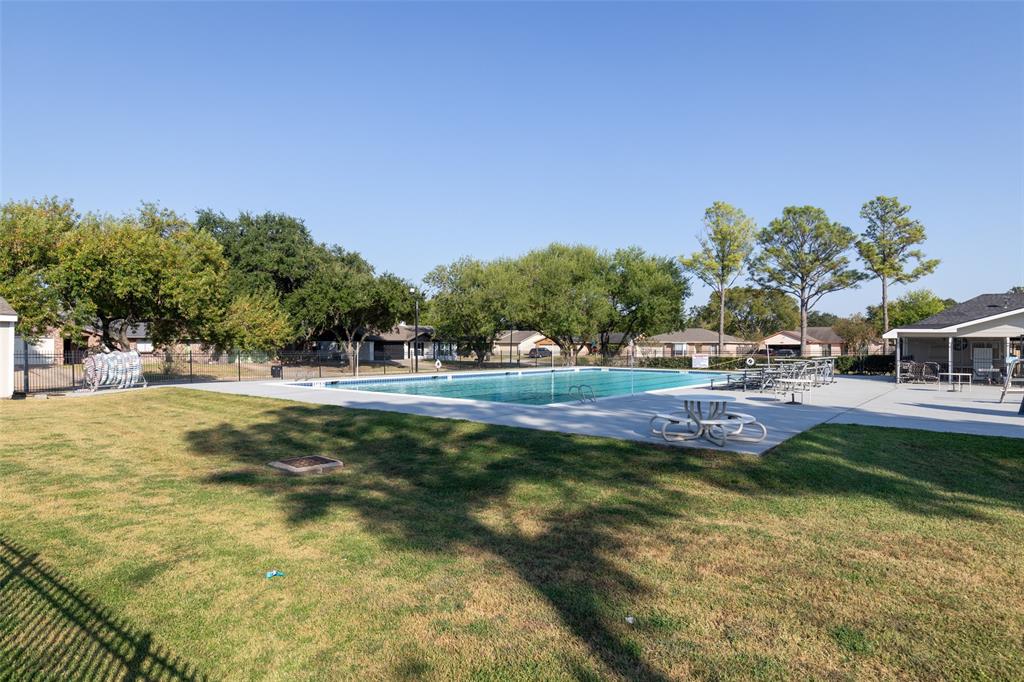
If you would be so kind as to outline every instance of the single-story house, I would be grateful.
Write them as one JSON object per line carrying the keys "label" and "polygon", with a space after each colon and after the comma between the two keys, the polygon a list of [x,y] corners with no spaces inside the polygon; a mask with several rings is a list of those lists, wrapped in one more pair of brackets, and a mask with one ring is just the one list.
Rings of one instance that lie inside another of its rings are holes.
{"label": "single-story house", "polygon": [[[846,350],[846,345],[842,337],[830,326],[810,326],[806,328],[805,347],[805,356],[812,357],[823,357],[843,355]],[[779,350],[791,350],[796,353],[800,353],[800,330],[781,330],[763,339],[758,347],[773,353]]]}
{"label": "single-story house", "polygon": [[18,317],[16,312],[3,297],[0,297],[0,399],[7,399],[12,397],[14,389],[14,363],[15,341],[14,330]]}
{"label": "single-story house", "polygon": [[497,355],[507,356],[511,350],[512,356],[525,356],[542,341],[546,339],[544,335],[534,330],[511,330],[503,333],[496,340],[492,352]]}
{"label": "single-story house", "polygon": [[1021,357],[1024,340],[1024,293],[1005,293],[1001,294],[982,294],[914,324],[888,330],[882,338],[896,340],[897,366],[897,382],[900,377],[900,361],[933,362],[939,364],[943,372],[970,373],[973,379],[997,380],[1004,373],[1008,356]]}
{"label": "single-story house", "polygon": [[433,327],[422,325],[417,330],[415,326],[401,323],[389,331],[377,334],[370,334],[365,337],[360,358],[370,357],[376,360],[401,360],[413,358],[414,353],[422,359],[434,359],[436,349],[433,341],[434,331]]}
{"label": "single-story house", "polygon": [[[718,348],[718,332],[702,328],[687,328],[680,330],[651,336],[644,339],[638,344],[637,355],[642,357],[646,354],[668,357],[683,356],[698,354],[721,355],[740,355],[754,352],[757,344],[728,334],[723,336],[723,349]],[[654,349],[658,351],[651,353],[646,352]]]}

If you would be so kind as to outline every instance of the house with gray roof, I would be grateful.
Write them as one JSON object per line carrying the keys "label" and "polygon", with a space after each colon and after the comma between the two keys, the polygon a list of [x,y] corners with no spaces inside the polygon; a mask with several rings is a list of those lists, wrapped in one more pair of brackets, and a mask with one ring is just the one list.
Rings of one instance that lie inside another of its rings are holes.
{"label": "house with gray roof", "polygon": [[943,372],[970,373],[973,380],[997,381],[1002,377],[1009,356],[1021,357],[1024,340],[1024,292],[1008,292],[1000,294],[982,294],[914,324],[888,330],[882,338],[895,340],[897,352],[897,381],[901,379],[900,363],[908,361],[937,363]]}

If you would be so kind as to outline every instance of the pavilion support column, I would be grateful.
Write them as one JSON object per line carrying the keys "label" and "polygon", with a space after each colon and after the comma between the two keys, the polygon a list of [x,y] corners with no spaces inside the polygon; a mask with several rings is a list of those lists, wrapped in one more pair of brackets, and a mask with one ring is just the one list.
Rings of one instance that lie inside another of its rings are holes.
{"label": "pavilion support column", "polygon": [[953,337],[948,337],[947,341],[948,353],[948,373],[949,382],[952,388],[953,383],[952,376],[953,371],[954,373],[953,362]]}
{"label": "pavilion support column", "polygon": [[896,383],[899,384],[901,380],[901,373],[900,369],[901,363],[901,344],[897,331],[895,341],[895,349],[896,379]]}

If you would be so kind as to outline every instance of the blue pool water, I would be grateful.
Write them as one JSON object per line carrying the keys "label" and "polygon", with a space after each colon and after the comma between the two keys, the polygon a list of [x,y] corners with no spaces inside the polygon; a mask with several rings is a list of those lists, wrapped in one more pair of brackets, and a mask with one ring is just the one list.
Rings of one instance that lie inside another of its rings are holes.
{"label": "blue pool water", "polygon": [[584,384],[590,387],[597,398],[671,388],[709,384],[711,380],[725,377],[726,373],[716,372],[665,371],[592,368],[575,370],[561,370],[462,375],[422,378],[366,379],[354,383],[349,381],[326,382],[326,388],[480,400],[535,405],[577,401],[577,397],[570,395],[570,388]]}

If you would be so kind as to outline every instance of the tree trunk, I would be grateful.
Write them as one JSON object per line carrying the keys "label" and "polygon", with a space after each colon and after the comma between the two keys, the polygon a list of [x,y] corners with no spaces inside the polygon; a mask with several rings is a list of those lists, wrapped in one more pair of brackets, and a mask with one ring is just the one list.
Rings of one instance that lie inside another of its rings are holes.
{"label": "tree trunk", "polygon": [[883,277],[881,278],[882,284],[882,302],[883,324],[883,332],[887,332],[889,329],[888,302],[887,287],[888,285],[887,278]]}
{"label": "tree trunk", "polygon": [[725,310],[724,310],[726,294],[724,287],[719,290],[720,298],[719,325],[717,355],[721,356],[723,355],[724,337],[724,330]]}
{"label": "tree trunk", "polygon": [[[882,303],[883,325],[883,333],[889,331],[888,301],[887,288],[888,287],[887,278],[883,276],[881,279],[882,285]],[[888,340],[886,340],[884,350],[888,351]]]}
{"label": "tree trunk", "polygon": [[354,376],[358,376],[358,351],[356,342],[353,341],[351,335],[347,335],[344,342],[345,352]]}
{"label": "tree trunk", "polygon": [[808,316],[807,303],[806,299],[801,299],[800,306],[800,356],[803,357],[806,355],[806,345],[807,323]]}

